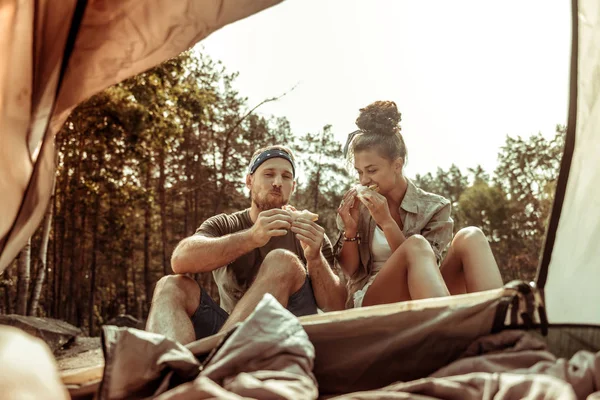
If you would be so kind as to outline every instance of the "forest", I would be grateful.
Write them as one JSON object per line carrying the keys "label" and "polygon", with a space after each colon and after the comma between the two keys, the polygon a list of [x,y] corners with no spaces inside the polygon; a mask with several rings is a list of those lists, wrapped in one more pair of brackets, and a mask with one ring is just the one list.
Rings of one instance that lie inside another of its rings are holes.
{"label": "forest", "polygon": [[[343,143],[336,140],[331,126],[327,125],[317,132],[294,132],[285,116],[264,116],[258,113],[261,105],[278,99],[270,98],[253,105],[235,87],[237,73],[228,71],[223,64],[195,51],[189,51],[154,68],[107,89],[84,102],[73,112],[56,138],[58,168],[53,193],[44,220],[19,255],[0,277],[0,314],[17,314],[57,318],[78,326],[91,336],[100,334],[100,326],[118,315],[127,314],[141,320],[147,316],[155,283],[163,276],[171,273],[170,256],[178,241],[192,234],[205,219],[218,213],[235,211],[248,207],[250,202],[243,182],[250,156],[260,146],[283,143],[295,150],[300,166],[297,189],[289,202],[298,208],[307,208],[320,215],[319,220],[332,240],[336,239],[335,213],[343,194],[356,180],[342,154]],[[465,226],[479,226],[488,237],[505,282],[515,279],[530,280],[534,277],[552,204],[566,127],[557,125],[554,137],[549,139],[538,133],[524,138],[507,133],[504,144],[498,151],[498,165],[493,172],[476,165],[463,171],[454,165],[434,172],[410,177],[421,188],[450,198],[455,231]],[[198,282],[216,298],[217,292],[210,273],[195,275]]]}

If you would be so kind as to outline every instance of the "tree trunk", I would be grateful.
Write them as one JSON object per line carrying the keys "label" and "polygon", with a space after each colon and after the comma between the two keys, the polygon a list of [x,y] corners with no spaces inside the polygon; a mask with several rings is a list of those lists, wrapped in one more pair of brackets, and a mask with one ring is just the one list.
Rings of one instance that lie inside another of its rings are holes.
{"label": "tree trunk", "polygon": [[147,202],[144,213],[144,284],[146,299],[146,305],[149,306],[152,296],[152,284],[150,274],[150,256],[151,258],[150,249],[150,239],[152,226],[151,225],[151,221],[152,203],[150,199],[151,185],[151,170],[150,165],[147,165],[145,175],[145,188],[147,192]]}
{"label": "tree trunk", "polygon": [[48,280],[46,286],[46,294],[45,296],[48,313],[49,316],[54,316],[53,312],[54,312],[56,300],[55,297],[55,289],[57,274],[56,275],[57,261],[57,237],[58,227],[56,215],[57,209],[56,182],[58,178],[56,174],[53,191],[52,212],[53,217],[52,242],[52,254],[51,273],[52,278],[50,281],[50,274],[48,274]]}
{"label": "tree trunk", "polygon": [[8,286],[5,286],[4,289],[4,297],[6,314],[11,314],[12,312],[12,307],[10,295],[10,291]]}
{"label": "tree trunk", "polygon": [[186,179],[185,184],[182,189],[184,194],[184,236],[188,237],[189,233],[189,220],[190,204],[192,185],[191,166],[193,161],[190,157],[190,130],[186,128],[184,137],[185,165],[185,171],[184,171]]}
{"label": "tree trunk", "polygon": [[124,258],[122,258],[122,264],[121,271],[123,275],[122,278],[124,285],[124,291],[123,289],[124,298],[122,303],[124,306],[125,314],[129,314],[129,302],[130,298],[129,293],[129,270],[131,262],[133,251],[132,252],[134,238],[132,236],[129,240],[129,244],[125,244],[126,248],[124,252]]}
{"label": "tree trunk", "polygon": [[321,166],[319,163],[315,178],[315,182],[313,194],[314,194],[313,203],[313,208],[312,208],[314,213],[318,213],[318,207],[319,193],[321,174]]}
{"label": "tree trunk", "polygon": [[17,295],[17,303],[15,313],[21,315],[27,315],[27,302],[29,293],[30,277],[30,263],[31,243],[31,239],[30,237],[25,246],[20,253],[18,263],[18,272]]}
{"label": "tree trunk", "polygon": [[[136,254],[134,247],[131,254],[131,279],[133,290],[133,299],[134,309],[136,313],[136,318],[141,318],[138,313],[139,295],[137,284],[136,271],[136,267],[137,261],[135,256]],[[133,238],[132,241],[133,244]]]}
{"label": "tree trunk", "polygon": [[60,204],[60,218],[58,212],[55,214],[55,218],[60,219],[60,240],[59,261],[56,267],[57,269],[58,280],[55,284],[55,310],[54,314],[56,318],[62,318],[64,315],[63,290],[65,283],[65,265],[66,253],[67,231],[66,219],[67,211],[67,204],[68,176],[67,172],[68,168],[65,159],[65,164],[63,167],[63,183],[61,193],[62,194]]}
{"label": "tree trunk", "polygon": [[315,175],[315,179],[313,204],[313,212],[318,213],[319,190],[321,187],[320,182],[321,178],[322,164],[322,158],[323,154],[325,145],[325,129],[323,129],[321,133],[321,138],[320,143],[318,149],[318,153],[317,170]]}
{"label": "tree trunk", "polygon": [[221,181],[218,193],[216,197],[214,206],[213,215],[217,214],[220,210],[224,196],[225,196],[227,184],[228,183],[226,178],[228,171],[228,166],[230,146],[230,139],[234,130],[230,130],[226,136],[224,140],[224,145],[221,156],[222,156],[221,165],[220,169]]}
{"label": "tree trunk", "polygon": [[76,321],[76,326],[83,326],[84,299],[82,295],[82,289],[84,280],[83,277],[84,276],[83,269],[86,264],[86,233],[87,211],[87,203],[83,202],[83,210],[81,214],[82,223],[81,221],[79,252],[79,260],[74,272],[74,279],[73,281],[75,285],[74,297],[75,301],[74,308],[74,317],[73,321]]}
{"label": "tree trunk", "polygon": [[[4,288],[4,295],[6,314],[11,314],[14,312],[13,307],[13,302],[12,302],[10,286],[6,285]],[[6,281],[10,281],[12,280],[11,271],[14,264],[14,261],[4,272],[4,276]]]}
{"label": "tree trunk", "polygon": [[167,251],[167,234],[166,207],[165,184],[166,179],[165,168],[165,154],[164,147],[160,146],[158,157],[159,167],[159,178],[157,191],[159,195],[160,217],[161,223],[162,260],[163,270],[164,275],[168,275],[170,273],[170,269]]}
{"label": "tree trunk", "polygon": [[62,297],[64,284],[65,274],[65,267],[64,262],[65,258],[66,236],[66,228],[64,207],[65,201],[63,193],[63,200],[61,203],[61,210],[62,214],[60,226],[61,227],[60,242],[59,262],[56,267],[59,270],[57,271],[58,277],[58,281],[55,285],[55,310],[54,314],[56,318],[61,318],[65,312],[62,306]]}
{"label": "tree trunk", "polygon": [[43,227],[43,231],[38,256],[36,259],[36,268],[37,274],[32,292],[31,298],[29,305],[28,315],[36,317],[40,298],[47,271],[47,258],[48,244],[52,222],[54,192],[56,183],[56,179],[55,177],[51,198],[47,208]]}
{"label": "tree trunk", "polygon": [[95,334],[94,325],[94,313],[96,281],[97,254],[98,246],[99,215],[100,213],[100,195],[98,192],[96,196],[94,208],[92,237],[92,258],[90,266],[90,285],[88,311],[88,321],[89,335],[92,336]]}
{"label": "tree trunk", "polygon": [[73,194],[70,219],[70,232],[71,238],[69,243],[70,247],[69,262],[69,283],[67,309],[68,310],[67,317],[69,322],[75,323],[76,311],[76,306],[77,300],[75,296],[75,290],[78,283],[76,278],[77,274],[76,269],[82,268],[77,263],[79,252],[82,251],[81,247],[81,235],[78,233],[84,231],[79,230],[78,218],[82,216],[80,205],[80,196],[82,188],[80,186],[81,167],[83,160],[83,156],[86,136],[82,135],[78,142],[78,146],[75,153],[77,157],[73,175]]}

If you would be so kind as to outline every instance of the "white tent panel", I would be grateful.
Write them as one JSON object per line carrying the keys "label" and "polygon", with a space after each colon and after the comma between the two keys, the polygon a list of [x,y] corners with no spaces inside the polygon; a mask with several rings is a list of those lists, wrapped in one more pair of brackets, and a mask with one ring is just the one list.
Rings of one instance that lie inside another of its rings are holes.
{"label": "white tent panel", "polygon": [[580,0],[578,14],[578,44],[577,117],[575,146],[568,181],[545,288],[548,317],[550,323],[571,323],[600,325],[600,129],[600,2],[596,0]]}

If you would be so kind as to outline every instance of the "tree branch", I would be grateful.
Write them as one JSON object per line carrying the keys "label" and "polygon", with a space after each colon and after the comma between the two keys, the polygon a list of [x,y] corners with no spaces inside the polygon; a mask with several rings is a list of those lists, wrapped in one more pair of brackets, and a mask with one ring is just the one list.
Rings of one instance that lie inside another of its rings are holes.
{"label": "tree branch", "polygon": [[265,104],[270,102],[277,101],[291,92],[298,86],[297,82],[292,88],[280,95],[274,97],[268,98],[262,101],[250,110],[236,122],[232,128],[224,134],[227,136],[231,135],[247,117],[251,115],[256,109]]}

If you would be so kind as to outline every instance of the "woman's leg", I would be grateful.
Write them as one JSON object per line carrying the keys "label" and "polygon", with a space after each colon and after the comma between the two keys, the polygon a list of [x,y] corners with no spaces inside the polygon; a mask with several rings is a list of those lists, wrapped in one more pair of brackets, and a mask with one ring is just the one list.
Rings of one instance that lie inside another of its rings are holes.
{"label": "woman's leg", "polygon": [[481,230],[475,227],[466,227],[457,232],[452,242],[449,250],[444,260],[440,269],[444,280],[452,295],[476,292],[498,288],[503,286],[502,278],[487,239]]}
{"label": "woman's leg", "polygon": [[392,303],[409,300],[437,297],[449,296],[449,291],[445,284],[436,262],[435,256],[428,241],[420,235],[416,235],[409,238],[399,246],[386,262],[367,291],[363,300],[363,306]]}

